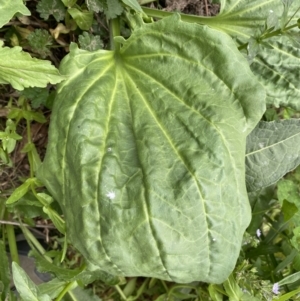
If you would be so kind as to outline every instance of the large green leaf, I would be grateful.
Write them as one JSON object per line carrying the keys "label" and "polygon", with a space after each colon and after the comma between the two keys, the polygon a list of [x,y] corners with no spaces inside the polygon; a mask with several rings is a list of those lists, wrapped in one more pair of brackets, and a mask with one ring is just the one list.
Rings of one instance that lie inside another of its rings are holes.
{"label": "large green leaf", "polygon": [[0,41],[0,84],[11,84],[14,88],[18,90],[22,90],[26,87],[45,87],[49,82],[53,84],[61,82],[64,78],[64,77],[60,75],[57,69],[48,61],[40,60],[31,57],[28,53],[22,52],[22,48],[17,46],[12,48],[6,47],[2,47],[4,42]]}
{"label": "large green leaf", "polygon": [[110,273],[117,275],[154,277],[179,282],[190,282],[194,280],[221,283],[227,278],[236,263],[244,231],[250,221],[251,215],[245,184],[245,148],[246,136],[258,122],[264,110],[265,93],[251,72],[247,63],[237,49],[229,36],[209,28],[183,22],[176,15],[156,23],[146,24],[135,30],[119,52],[101,50],[93,52],[83,51],[72,45],[70,54],[64,60],[61,66],[61,73],[69,76],[59,87],[52,116],[47,154],[39,175],[49,190],[60,203],[64,212],[69,238],[88,260]]}
{"label": "large green leaf", "polygon": [[4,25],[9,22],[9,21],[16,13],[20,13],[24,15],[28,15],[32,14],[30,12],[25,5],[24,6],[23,0],[13,0],[15,1],[9,0],[0,0],[0,28]]}
{"label": "large green leaf", "polygon": [[289,120],[284,120],[269,122],[265,122],[261,121],[258,125],[247,138],[246,163],[246,176],[247,188],[249,192],[258,190],[264,187],[266,187],[276,182],[288,172],[296,168],[300,163],[300,120],[296,119]]}
{"label": "large green leaf", "polygon": [[300,74],[300,48],[293,44],[293,41],[287,36],[283,36],[281,37],[277,37],[270,41],[267,41],[271,48],[262,48],[252,63],[251,68],[254,73],[266,89],[267,95],[267,103],[271,105],[280,106],[287,106],[292,107],[297,110],[300,110],[300,80],[299,82]]}

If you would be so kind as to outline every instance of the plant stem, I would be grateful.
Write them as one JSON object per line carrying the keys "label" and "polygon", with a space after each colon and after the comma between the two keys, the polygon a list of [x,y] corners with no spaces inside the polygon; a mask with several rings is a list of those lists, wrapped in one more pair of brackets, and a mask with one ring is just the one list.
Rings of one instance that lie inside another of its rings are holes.
{"label": "plant stem", "polygon": [[[56,301],[60,301],[68,291],[75,288],[77,285],[76,281],[75,281],[68,283],[64,288],[63,290],[58,296],[55,300]],[[75,285],[76,283],[76,286]]]}
{"label": "plant stem", "polygon": [[[30,167],[30,177],[32,178],[34,177],[33,162],[32,151],[29,151],[28,154],[27,154]],[[27,143],[31,143],[32,142],[31,135],[30,121],[27,118],[26,120],[27,136]]]}
{"label": "plant stem", "polygon": [[[272,37],[281,35],[285,32],[289,30],[298,26],[298,24],[297,23],[283,29],[279,29],[267,34],[261,36],[257,38],[258,41],[262,41],[266,39],[268,39]],[[240,50],[247,48],[248,44],[248,42],[247,42],[238,47],[239,51]]]}
{"label": "plant stem", "polygon": [[127,299],[120,287],[117,285],[114,286],[120,295],[122,299],[126,301]]}
{"label": "plant stem", "polygon": [[165,282],[166,281],[161,280],[161,282],[167,293],[169,293],[169,290]]}
{"label": "plant stem", "polygon": [[[214,17],[209,17],[201,16],[189,15],[180,13],[180,14],[182,21],[188,22],[191,23],[195,23],[207,25],[216,23],[220,23],[219,19],[218,19]],[[147,7],[142,7],[144,13],[150,17],[159,18],[161,19],[162,18],[174,15],[174,12],[169,12],[155,9],[145,8]]]}
{"label": "plant stem", "polygon": [[46,256],[45,255],[46,252],[42,245],[39,242],[31,232],[25,227],[20,223],[20,226],[22,230],[24,235],[28,242],[31,248],[33,249],[33,247],[37,250],[38,250],[39,253],[43,255],[43,256],[48,262],[52,263],[52,259],[50,257]]}
{"label": "plant stem", "polygon": [[[8,225],[8,224],[4,227],[6,227],[7,236],[9,247],[10,253],[12,260],[13,261],[20,265],[17,246],[16,241],[14,229],[13,225]],[[9,220],[9,214],[7,211],[5,214],[5,219]]]}
{"label": "plant stem", "polygon": [[119,36],[120,36],[120,25],[119,18],[114,18],[116,19],[111,19],[109,24],[110,38],[110,46],[111,50],[113,50],[118,51],[120,48],[120,44],[116,43],[115,44],[114,37]]}

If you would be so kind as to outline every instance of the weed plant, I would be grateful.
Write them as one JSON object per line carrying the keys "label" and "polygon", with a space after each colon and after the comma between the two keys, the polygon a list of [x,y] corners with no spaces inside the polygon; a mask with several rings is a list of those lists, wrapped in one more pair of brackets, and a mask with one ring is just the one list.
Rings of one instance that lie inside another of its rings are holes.
{"label": "weed plant", "polygon": [[[158,1],[140,0],[60,0],[22,1],[0,0],[0,149],[1,171],[0,217],[1,223],[0,258],[0,297],[2,301],[98,300],[215,301],[300,300],[300,167],[300,119],[299,49],[300,5],[297,0],[222,0],[211,3],[206,0],[198,3],[208,15],[208,7],[220,7],[218,16],[198,16],[164,9]],[[51,276],[50,281],[40,284],[33,282],[22,266],[17,241],[21,233],[31,248],[29,256],[35,259],[37,270]],[[49,243],[47,248],[36,236],[37,231]]]}

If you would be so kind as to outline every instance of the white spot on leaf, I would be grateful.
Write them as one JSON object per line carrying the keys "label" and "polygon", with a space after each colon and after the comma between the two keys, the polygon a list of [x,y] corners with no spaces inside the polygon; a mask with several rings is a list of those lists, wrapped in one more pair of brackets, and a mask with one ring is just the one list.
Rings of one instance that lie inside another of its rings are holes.
{"label": "white spot on leaf", "polygon": [[114,191],[111,191],[107,193],[106,196],[111,200],[115,199],[115,195],[116,196]]}

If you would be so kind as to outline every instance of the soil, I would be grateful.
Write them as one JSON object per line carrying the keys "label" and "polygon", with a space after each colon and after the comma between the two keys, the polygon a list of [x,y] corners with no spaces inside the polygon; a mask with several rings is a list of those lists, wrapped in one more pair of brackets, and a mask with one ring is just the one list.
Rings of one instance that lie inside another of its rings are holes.
{"label": "soil", "polygon": [[218,4],[212,4],[210,0],[166,0],[165,3],[165,10],[170,11],[180,11],[186,14],[200,15],[205,16],[214,16],[218,14],[219,13],[220,5]]}

